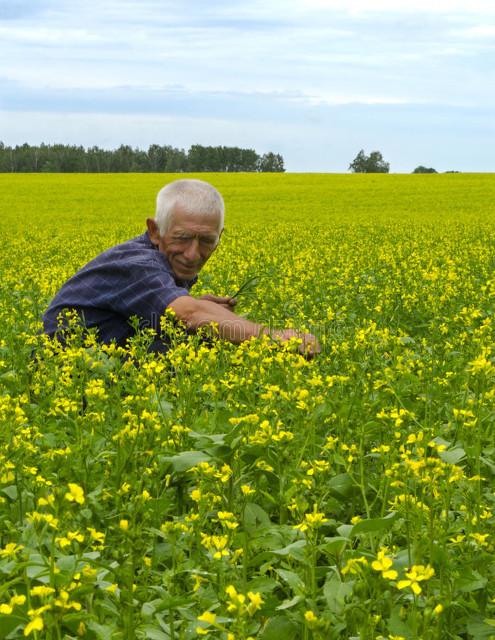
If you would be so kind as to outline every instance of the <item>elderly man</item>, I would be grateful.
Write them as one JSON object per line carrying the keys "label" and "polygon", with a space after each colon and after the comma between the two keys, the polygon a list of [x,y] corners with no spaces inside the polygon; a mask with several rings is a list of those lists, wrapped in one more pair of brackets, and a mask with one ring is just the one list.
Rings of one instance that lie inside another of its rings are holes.
{"label": "elderly man", "polygon": [[196,281],[199,272],[217,247],[223,230],[224,204],[221,195],[210,184],[199,180],[185,179],[171,182],[158,193],[155,219],[147,218],[147,232],[133,239],[109,249],[92,260],[64,284],[52,301],[43,318],[45,334],[55,335],[60,327],[58,318],[62,310],[76,310],[86,328],[98,328],[98,339],[106,344],[114,341],[122,347],[135,332],[130,318],[138,317],[140,327],[151,327],[157,331],[158,337],[150,348],[154,351],[166,351],[166,345],[160,338],[160,318],[166,309],[171,309],[191,332],[214,322],[221,338],[236,343],[267,333],[285,342],[294,336],[302,338],[301,351],[313,355],[319,351],[318,341],[312,334],[300,334],[291,330],[274,331],[236,315],[233,311],[236,302],[233,298],[208,295],[198,298],[190,295],[189,290]]}

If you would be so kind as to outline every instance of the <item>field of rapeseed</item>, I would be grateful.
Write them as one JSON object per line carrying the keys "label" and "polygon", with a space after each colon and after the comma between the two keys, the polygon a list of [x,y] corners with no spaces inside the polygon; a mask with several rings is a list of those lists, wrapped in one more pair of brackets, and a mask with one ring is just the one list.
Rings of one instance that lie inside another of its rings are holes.
{"label": "field of rapeseed", "polygon": [[465,639],[495,639],[495,440],[493,432],[495,409],[495,177],[478,175],[404,176],[202,175],[222,191],[227,205],[226,230],[220,247],[203,271],[193,293],[239,294],[238,312],[275,327],[296,327],[317,333],[323,346],[321,356],[306,361],[291,344],[283,348],[265,338],[237,346],[185,337],[168,316],[163,321],[174,345],[166,356],[146,355],[147,334],[138,335],[126,355],[76,334],[64,351],[39,334],[41,313],[62,282],[97,253],[142,232],[156,192],[172,175],[43,176],[1,175],[0,180],[0,228],[3,239],[0,266],[0,637],[181,640],[205,637],[212,640]]}

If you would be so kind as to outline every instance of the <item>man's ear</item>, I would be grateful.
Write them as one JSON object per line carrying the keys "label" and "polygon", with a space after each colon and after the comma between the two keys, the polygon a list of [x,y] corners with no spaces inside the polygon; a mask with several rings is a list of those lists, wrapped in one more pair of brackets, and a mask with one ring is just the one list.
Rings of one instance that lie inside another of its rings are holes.
{"label": "man's ear", "polygon": [[149,238],[154,245],[158,246],[160,241],[160,235],[159,231],[158,226],[155,220],[151,218],[147,218],[146,221]]}

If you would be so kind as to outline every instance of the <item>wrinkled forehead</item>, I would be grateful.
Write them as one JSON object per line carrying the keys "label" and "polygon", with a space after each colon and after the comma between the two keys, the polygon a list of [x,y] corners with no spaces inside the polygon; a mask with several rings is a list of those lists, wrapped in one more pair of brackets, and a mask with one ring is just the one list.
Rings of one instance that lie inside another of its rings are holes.
{"label": "wrinkled forehead", "polygon": [[178,229],[204,235],[213,234],[219,235],[221,218],[220,213],[214,214],[208,214],[188,209],[182,206],[177,206],[172,213],[171,218],[170,230],[174,229]]}

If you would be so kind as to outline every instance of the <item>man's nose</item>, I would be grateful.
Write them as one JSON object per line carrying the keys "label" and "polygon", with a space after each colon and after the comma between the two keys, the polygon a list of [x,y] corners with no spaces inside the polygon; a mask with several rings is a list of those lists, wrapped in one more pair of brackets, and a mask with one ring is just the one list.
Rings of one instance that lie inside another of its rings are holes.
{"label": "man's nose", "polygon": [[188,260],[192,262],[199,260],[200,256],[199,246],[199,242],[198,238],[192,238],[183,253],[184,257]]}

